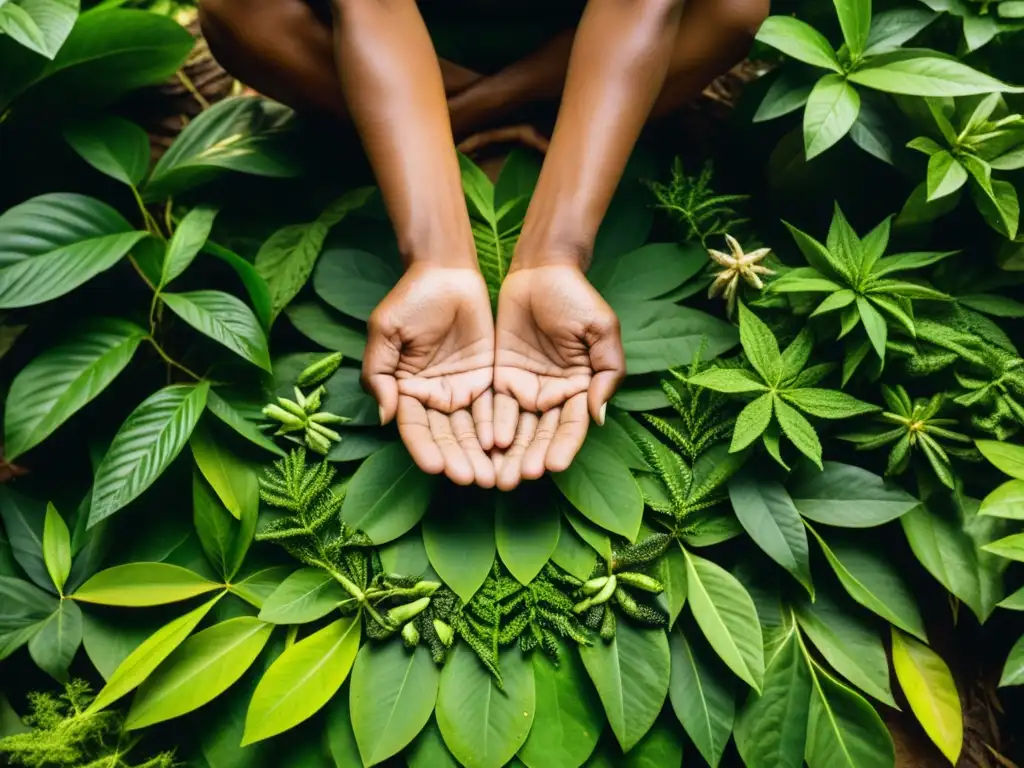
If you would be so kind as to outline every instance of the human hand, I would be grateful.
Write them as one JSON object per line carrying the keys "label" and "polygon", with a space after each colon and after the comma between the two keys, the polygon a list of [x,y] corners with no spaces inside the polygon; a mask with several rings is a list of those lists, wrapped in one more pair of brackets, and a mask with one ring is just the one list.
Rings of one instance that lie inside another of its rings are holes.
{"label": "human hand", "polygon": [[443,472],[456,484],[492,487],[495,482],[493,464],[485,454],[493,445],[491,388],[494,362],[494,330],[489,297],[484,280],[476,268],[453,268],[415,262],[370,316],[368,340],[363,362],[363,385],[378,401],[382,425],[397,417],[400,435],[415,463],[430,475]]}
{"label": "human hand", "polygon": [[612,309],[589,283],[580,268],[574,265],[557,264],[511,270],[501,287],[495,333],[494,404],[494,447],[505,454],[495,457],[497,487],[506,490],[516,487],[521,478],[536,479],[547,469],[555,473],[567,469],[586,437],[590,417],[603,425],[607,403],[625,375],[625,360],[617,319]]}

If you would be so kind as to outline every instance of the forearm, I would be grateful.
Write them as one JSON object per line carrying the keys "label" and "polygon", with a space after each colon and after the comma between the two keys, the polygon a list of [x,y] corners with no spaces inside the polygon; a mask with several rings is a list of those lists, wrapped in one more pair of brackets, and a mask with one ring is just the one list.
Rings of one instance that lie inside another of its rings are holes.
{"label": "forearm", "polygon": [[476,261],[440,68],[432,44],[414,0],[335,0],[335,53],[342,89],[353,121],[361,137],[406,262],[429,261],[452,266],[476,266]]}
{"label": "forearm", "polygon": [[591,0],[579,26],[570,58],[564,94],[553,136],[516,250],[515,266],[526,267],[547,263],[572,263],[587,267],[596,233],[637,139],[664,84],[677,35],[682,0]]}

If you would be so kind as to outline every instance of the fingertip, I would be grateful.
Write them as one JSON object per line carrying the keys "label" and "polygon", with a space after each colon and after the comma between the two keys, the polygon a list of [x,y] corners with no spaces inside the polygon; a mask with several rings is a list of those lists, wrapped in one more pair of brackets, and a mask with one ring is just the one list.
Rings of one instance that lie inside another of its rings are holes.
{"label": "fingertip", "polygon": [[375,374],[367,378],[367,388],[371,395],[378,401],[378,413],[381,425],[387,425],[396,417],[399,395],[397,381],[393,376],[382,374]]}
{"label": "fingertip", "polygon": [[515,399],[507,395],[496,394],[494,398],[494,413],[492,441],[493,447],[504,450],[510,447],[514,441],[519,419],[519,404]]}

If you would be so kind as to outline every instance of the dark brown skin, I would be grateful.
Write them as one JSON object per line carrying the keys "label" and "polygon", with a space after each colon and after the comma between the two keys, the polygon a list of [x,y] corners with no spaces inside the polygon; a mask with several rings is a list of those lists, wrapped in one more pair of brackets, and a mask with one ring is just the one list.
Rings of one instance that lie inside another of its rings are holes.
{"label": "dark brown skin", "polygon": [[[556,37],[524,59],[487,78],[437,58],[415,0],[333,0],[333,29],[320,21],[302,0],[201,0],[203,29],[218,59],[241,80],[288,105],[329,113],[353,123],[362,138],[397,236],[408,271],[372,314],[363,369],[364,384],[379,402],[382,424],[394,419],[414,461],[427,473],[444,473],[455,483],[512,489],[522,480],[565,469],[582,445],[591,418],[603,424],[607,404],[626,372],[617,318],[585,278],[597,230],[644,123],[678,107],[742,57],[768,9],[768,0],[689,0],[684,10],[683,0],[590,0],[577,29]],[[558,118],[494,319],[475,253],[453,140],[497,125],[528,104],[560,98]]]}

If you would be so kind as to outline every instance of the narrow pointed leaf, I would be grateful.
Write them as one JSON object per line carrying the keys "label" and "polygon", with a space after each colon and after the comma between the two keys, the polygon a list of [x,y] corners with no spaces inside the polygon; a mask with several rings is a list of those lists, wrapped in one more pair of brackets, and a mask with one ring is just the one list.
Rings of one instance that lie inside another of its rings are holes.
{"label": "narrow pointed leaf", "polygon": [[956,765],[963,745],[963,719],[959,696],[954,680],[948,668],[941,658],[927,646],[893,628],[892,633],[892,646],[893,664],[897,677],[915,715],[932,741],[936,744],[952,765]]}
{"label": "narrow pointed leaf", "polygon": [[138,562],[111,567],[96,574],[86,581],[72,596],[76,601],[107,605],[139,607],[161,605],[184,600],[223,587],[184,567],[161,562]]}
{"label": "narrow pointed leaf", "polygon": [[168,307],[183,320],[201,333],[216,341],[250,362],[267,371],[272,371],[266,337],[252,310],[237,298],[219,291],[202,290],[185,293],[171,293],[161,294],[161,298]]}
{"label": "narrow pointed leaf", "polygon": [[671,659],[670,698],[674,712],[687,733],[709,765],[716,768],[721,760],[732,731],[735,712],[735,681],[700,638],[687,638],[680,626],[670,633]]}

